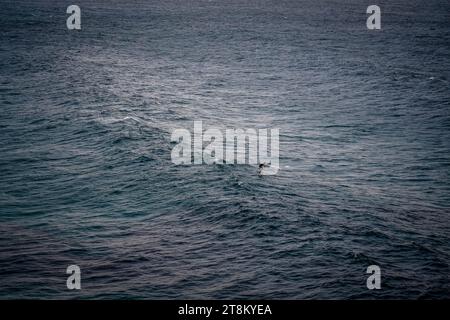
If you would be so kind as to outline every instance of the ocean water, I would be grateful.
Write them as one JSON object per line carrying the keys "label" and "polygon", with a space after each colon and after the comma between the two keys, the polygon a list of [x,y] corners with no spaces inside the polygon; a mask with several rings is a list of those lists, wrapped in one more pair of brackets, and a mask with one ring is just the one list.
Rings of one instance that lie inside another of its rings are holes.
{"label": "ocean water", "polygon": [[[0,299],[27,298],[52,299],[182,299],[204,298],[315,299],[385,299],[450,298],[450,2],[446,0],[342,1],[247,0],[75,1],[81,8],[81,31],[66,30],[67,1],[0,1]],[[171,161],[171,132],[176,128],[193,129],[193,120],[202,120],[204,128],[280,128],[280,172],[274,176],[258,176],[255,165],[207,165],[175,166]],[[382,7],[381,32],[366,29],[366,8],[373,3]],[[73,263],[81,267],[82,290],[68,290],[66,268]],[[381,290],[367,290],[368,265],[381,267]]]}

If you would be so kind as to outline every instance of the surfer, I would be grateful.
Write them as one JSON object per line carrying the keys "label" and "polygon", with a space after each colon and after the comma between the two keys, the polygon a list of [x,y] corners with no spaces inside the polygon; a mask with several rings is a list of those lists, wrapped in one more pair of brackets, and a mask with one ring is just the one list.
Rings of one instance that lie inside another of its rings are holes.
{"label": "surfer", "polygon": [[262,175],[262,171],[263,171],[265,167],[269,167],[269,165],[265,163],[260,163],[258,169],[258,174],[261,175]]}

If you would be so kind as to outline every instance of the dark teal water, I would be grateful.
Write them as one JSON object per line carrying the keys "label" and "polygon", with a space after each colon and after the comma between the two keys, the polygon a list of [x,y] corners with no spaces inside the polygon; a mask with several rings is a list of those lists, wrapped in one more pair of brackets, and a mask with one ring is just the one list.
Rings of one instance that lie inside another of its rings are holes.
{"label": "dark teal water", "polygon": [[[447,0],[413,1],[236,1],[76,1],[82,12],[82,31],[67,31],[67,1],[0,1],[0,298],[305,298],[409,298],[450,298],[450,90],[450,4]],[[194,120],[202,120],[205,127],[234,128],[280,128],[280,170],[278,176],[257,176],[255,166],[237,165],[174,166],[170,159],[170,134],[174,128],[192,128]],[[382,9],[382,32],[366,30],[366,7],[377,3]],[[66,268],[71,263],[82,267],[82,290],[73,292],[66,288]],[[373,263],[381,266],[382,290],[366,289],[366,268]]]}

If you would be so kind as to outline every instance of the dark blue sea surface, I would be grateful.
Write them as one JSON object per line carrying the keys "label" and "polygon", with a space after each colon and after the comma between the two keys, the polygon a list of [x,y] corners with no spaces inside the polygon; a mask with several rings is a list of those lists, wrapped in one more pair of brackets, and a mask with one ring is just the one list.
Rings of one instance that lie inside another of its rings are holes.
{"label": "dark blue sea surface", "polygon": [[[73,1],[81,7],[81,31],[66,30],[68,1],[0,1],[0,298],[70,299],[75,298],[224,298],[297,299],[450,298],[450,4],[449,0],[341,1],[247,0]],[[202,120],[204,128],[280,128],[280,172],[274,176],[258,176],[255,165],[207,165],[175,166],[171,161],[171,132],[178,127],[193,130],[193,120]],[[373,3],[382,7],[382,31],[368,31],[366,8]],[[82,290],[67,290],[66,269],[71,263],[81,266]],[[381,267],[381,290],[366,289],[367,267],[374,264]]]}

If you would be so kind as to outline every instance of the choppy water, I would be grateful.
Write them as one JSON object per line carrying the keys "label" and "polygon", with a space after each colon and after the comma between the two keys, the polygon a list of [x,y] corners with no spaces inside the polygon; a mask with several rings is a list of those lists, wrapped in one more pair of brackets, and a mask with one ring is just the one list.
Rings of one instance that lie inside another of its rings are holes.
{"label": "choppy water", "polygon": [[[450,169],[450,3],[446,1],[375,1],[382,9],[382,32],[369,32],[365,26],[367,1],[131,1],[75,1],[82,9],[82,31],[66,30],[67,1],[0,1],[0,298],[422,298],[450,298]],[[234,128],[280,128],[280,173],[275,176],[258,176],[254,166],[228,165],[174,166],[170,160],[170,134],[174,128],[192,128],[193,120],[202,120],[205,127]],[[65,269],[71,263],[82,268],[82,291],[67,291]],[[382,269],[382,290],[366,290],[366,268],[375,263]]]}

